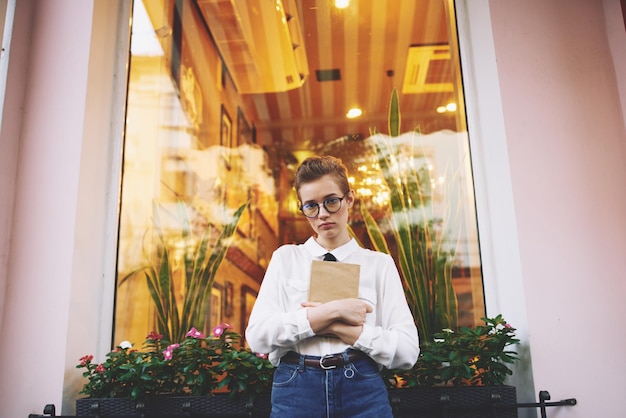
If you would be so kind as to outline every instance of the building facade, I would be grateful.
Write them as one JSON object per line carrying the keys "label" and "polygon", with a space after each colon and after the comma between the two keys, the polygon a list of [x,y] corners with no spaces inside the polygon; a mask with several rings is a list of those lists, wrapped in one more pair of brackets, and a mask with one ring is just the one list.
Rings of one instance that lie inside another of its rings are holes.
{"label": "building facade", "polygon": [[[626,35],[623,3],[618,0],[531,1],[497,0],[457,0],[456,6],[473,164],[487,315],[501,313],[520,331],[522,359],[511,383],[517,385],[519,401],[533,401],[539,390],[549,390],[553,400],[576,397],[579,405],[559,412],[559,417],[621,417],[625,384],[619,373],[626,369],[622,348],[626,342],[619,322],[626,312],[621,296],[626,294],[626,284],[620,275],[626,270],[626,113]],[[70,414],[82,380],[74,365],[87,352],[101,358],[111,348],[120,171],[132,2],[125,0],[19,0],[1,2],[10,23],[5,25],[1,66],[4,85],[0,144],[0,417],[16,417],[41,412],[45,404],[52,403]]]}

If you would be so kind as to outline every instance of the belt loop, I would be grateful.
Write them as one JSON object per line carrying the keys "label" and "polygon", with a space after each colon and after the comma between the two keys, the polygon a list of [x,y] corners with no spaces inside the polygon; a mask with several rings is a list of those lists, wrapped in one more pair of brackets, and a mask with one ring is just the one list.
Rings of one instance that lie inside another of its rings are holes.
{"label": "belt loop", "polygon": [[299,355],[299,370],[303,372],[304,371],[306,370],[305,362],[305,358],[307,358],[303,355]]}
{"label": "belt loop", "polygon": [[344,367],[350,363],[349,354],[350,349],[347,349],[341,353],[344,361]]}
{"label": "belt loop", "polygon": [[350,361],[349,355],[350,351],[350,349],[348,349],[341,353],[344,361],[344,376],[348,379],[350,379],[354,377],[355,373],[353,364]]}

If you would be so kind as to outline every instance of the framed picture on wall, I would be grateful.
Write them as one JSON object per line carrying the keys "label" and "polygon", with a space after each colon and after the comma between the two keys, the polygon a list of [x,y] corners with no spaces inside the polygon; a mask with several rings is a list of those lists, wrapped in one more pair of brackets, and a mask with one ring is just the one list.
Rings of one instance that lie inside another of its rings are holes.
{"label": "framed picture on wall", "polygon": [[205,332],[207,335],[210,334],[211,330],[223,322],[223,313],[224,293],[224,289],[222,285],[215,282],[212,287],[205,321]]}
{"label": "framed picture on wall", "polygon": [[251,127],[243,112],[241,108],[238,108],[237,113],[237,145],[250,144],[254,143],[254,135],[255,129],[251,128]]}
{"label": "framed picture on wall", "polygon": [[220,138],[220,144],[224,150],[224,155],[226,166],[229,170],[231,165],[231,161],[232,135],[232,121],[224,105],[222,103],[221,108]]}
{"label": "framed picture on wall", "polygon": [[234,284],[230,281],[226,281],[224,291],[223,316],[229,317],[233,315],[234,289]]}

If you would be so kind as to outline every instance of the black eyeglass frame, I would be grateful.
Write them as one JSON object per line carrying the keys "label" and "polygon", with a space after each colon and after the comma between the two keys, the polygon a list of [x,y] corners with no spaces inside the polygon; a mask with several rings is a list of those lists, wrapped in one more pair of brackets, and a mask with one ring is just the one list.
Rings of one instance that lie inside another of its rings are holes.
{"label": "black eyeglass frame", "polygon": [[[308,202],[305,204],[301,204],[299,208],[304,216],[311,219],[315,218],[319,216],[320,210],[320,206],[323,205],[325,210],[329,213],[332,214],[336,213],[341,210],[342,204],[343,201],[350,192],[351,191],[347,191],[342,197],[335,197],[337,196],[330,197],[321,202]],[[333,200],[338,198],[339,202],[339,206],[336,210],[332,211],[328,209],[327,204],[328,200]],[[317,211],[314,215],[310,216],[304,213],[304,207],[309,205],[311,206],[315,205],[317,207]]]}

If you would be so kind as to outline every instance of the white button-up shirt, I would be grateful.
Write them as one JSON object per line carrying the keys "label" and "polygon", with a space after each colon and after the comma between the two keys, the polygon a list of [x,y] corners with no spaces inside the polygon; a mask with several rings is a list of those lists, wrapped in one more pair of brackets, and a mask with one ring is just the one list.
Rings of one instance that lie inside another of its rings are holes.
{"label": "white button-up shirt", "polygon": [[[254,352],[267,353],[272,364],[278,365],[282,356],[290,350],[302,354],[319,356],[341,352],[350,347],[337,338],[314,335],[307,317],[307,308],[302,308],[300,303],[307,301],[310,278],[310,268],[312,260],[321,260],[327,251],[311,237],[302,245],[283,245],[275,251],[269,264],[256,301],[250,316],[246,334],[246,340]],[[359,298],[371,304],[374,310],[367,314],[362,333],[352,348],[365,352],[380,365],[390,368],[411,368],[416,361],[419,353],[419,340],[414,320],[406,301],[399,273],[390,255],[361,248],[354,239],[331,252],[338,261],[360,265]]]}

